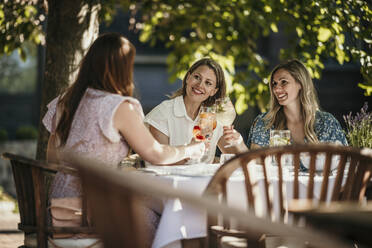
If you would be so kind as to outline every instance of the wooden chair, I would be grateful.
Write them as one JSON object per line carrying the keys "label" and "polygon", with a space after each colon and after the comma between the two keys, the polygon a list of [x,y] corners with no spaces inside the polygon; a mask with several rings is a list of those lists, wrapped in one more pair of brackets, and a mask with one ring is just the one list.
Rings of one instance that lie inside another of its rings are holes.
{"label": "wooden chair", "polygon": [[161,199],[168,198],[179,198],[182,202],[186,202],[193,205],[202,211],[207,211],[210,216],[214,216],[221,215],[226,218],[234,218],[238,220],[240,226],[244,231],[242,237],[249,238],[256,237],[256,233],[265,233],[269,232],[284,237],[291,234],[302,240],[311,240],[314,247],[338,247],[336,248],[350,247],[348,243],[343,241],[332,235],[325,235],[311,229],[291,227],[280,223],[273,223],[266,219],[256,217],[253,213],[239,210],[229,207],[223,203],[219,202],[213,197],[208,196],[202,197],[178,189],[172,188],[147,174],[136,172],[123,173],[88,159],[77,159],[74,163],[79,171],[85,197],[87,197],[88,209],[91,209],[92,219],[97,229],[103,240],[105,247],[115,248],[124,247],[144,247],[143,238],[145,234],[139,228],[145,224],[143,216],[137,212],[137,207],[143,196],[150,196]]}
{"label": "wooden chair", "polygon": [[335,202],[328,204],[321,204],[318,206],[312,206],[300,204],[296,208],[296,213],[306,218],[306,225],[320,230],[324,230],[324,232],[330,232],[339,236],[346,236],[351,240],[355,241],[358,245],[358,247],[372,247],[372,238],[371,234],[372,226],[372,202],[367,202],[366,204],[362,204],[353,202]]}
{"label": "wooden chair", "polygon": [[[372,165],[372,155],[362,154],[366,152],[370,154],[370,150],[362,150],[349,147],[321,144],[317,145],[307,145],[287,146],[267,148],[252,150],[237,156],[220,167],[211,180],[205,191],[205,195],[213,196],[226,203],[227,195],[227,183],[233,172],[239,168],[243,170],[248,209],[255,210],[255,205],[258,197],[255,197],[255,191],[257,184],[252,177],[252,166],[257,166],[261,169],[263,176],[263,193],[265,195],[260,198],[266,211],[266,217],[273,220],[275,216],[274,209],[275,203],[279,210],[279,218],[275,221],[283,221],[288,208],[286,208],[286,197],[283,176],[284,171],[282,162],[288,154],[292,154],[294,163],[293,182],[293,199],[299,199],[300,184],[299,179],[301,158],[300,153],[309,153],[309,166],[306,195],[302,197],[309,203],[314,204],[330,201],[362,201],[363,199],[366,187],[371,177]],[[230,230],[229,220],[223,220],[218,223],[216,218],[210,217],[208,220],[208,239],[209,247],[216,247],[221,239],[220,238],[226,236],[242,237],[246,234],[240,231]],[[319,162],[316,158],[321,154],[325,154],[324,165],[322,173],[322,179],[319,199],[316,199],[314,191],[314,180],[316,173],[315,169]],[[277,164],[276,181],[279,195],[275,197],[270,193],[270,187],[272,182],[268,175],[268,164],[271,160],[273,156],[276,160]],[[336,170],[331,171],[332,159],[335,154],[339,156],[338,162]],[[249,243],[249,247],[259,246],[263,244],[256,240],[244,240]],[[330,177],[334,181],[332,189],[329,190],[331,182]]]}
{"label": "wooden chair", "polygon": [[[77,171],[71,167],[43,162],[21,156],[8,153],[4,153],[1,157],[10,160],[16,188],[17,198],[20,215],[20,222],[17,228],[25,233],[25,243],[24,247],[27,247],[35,245],[40,248],[48,247],[48,236],[55,234],[82,234],[80,233],[89,234],[95,233],[92,228],[87,226],[85,204],[83,204],[83,227],[51,227],[47,222],[48,185],[53,177],[58,171],[74,175],[77,175]],[[36,244],[33,239],[34,235],[32,234],[36,234]]]}

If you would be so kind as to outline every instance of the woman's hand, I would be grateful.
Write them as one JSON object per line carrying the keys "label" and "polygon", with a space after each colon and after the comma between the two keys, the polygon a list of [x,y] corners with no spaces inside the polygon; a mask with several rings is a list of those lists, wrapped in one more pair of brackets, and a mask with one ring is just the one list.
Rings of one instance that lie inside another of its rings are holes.
{"label": "woman's hand", "polygon": [[224,126],[223,129],[223,135],[220,139],[218,145],[220,149],[223,153],[235,153],[233,154],[244,152],[248,150],[248,149],[244,143],[241,134],[235,130],[233,125],[231,126]]}
{"label": "woman's hand", "polygon": [[205,146],[204,142],[198,142],[192,141],[190,144],[185,146],[185,154],[187,158],[194,159],[199,159],[204,155],[206,147]]}
{"label": "woman's hand", "polygon": [[223,129],[223,136],[222,136],[225,142],[225,143],[230,144],[233,146],[240,145],[243,141],[243,139],[240,133],[235,130],[233,125],[231,126],[224,126]]}

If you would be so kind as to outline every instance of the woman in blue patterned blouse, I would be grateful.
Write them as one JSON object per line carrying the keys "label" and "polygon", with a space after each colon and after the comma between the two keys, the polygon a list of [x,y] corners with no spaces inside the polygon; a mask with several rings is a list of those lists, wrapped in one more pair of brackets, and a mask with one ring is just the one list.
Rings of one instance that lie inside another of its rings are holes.
{"label": "woman in blue patterned blouse", "polygon": [[275,129],[287,129],[291,131],[291,142],[296,144],[327,142],[348,145],[345,135],[337,119],[331,113],[320,111],[317,95],[310,74],[306,68],[299,60],[293,59],[275,67],[271,74],[270,83],[270,108],[268,112],[258,115],[252,124],[246,146],[242,141],[240,134],[233,130],[226,128],[224,131],[224,137],[226,141],[235,142],[235,146],[236,152],[242,152],[250,148],[254,149],[269,145],[270,130]]}

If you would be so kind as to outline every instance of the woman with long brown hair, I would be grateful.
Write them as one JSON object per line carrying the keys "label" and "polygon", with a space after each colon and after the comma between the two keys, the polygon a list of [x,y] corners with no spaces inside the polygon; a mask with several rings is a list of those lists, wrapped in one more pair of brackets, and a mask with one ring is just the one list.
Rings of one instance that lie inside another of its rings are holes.
{"label": "woman with long brown hair", "polygon": [[[167,164],[187,158],[198,158],[202,156],[204,149],[204,143],[196,143],[176,147],[160,144],[151,134],[143,123],[144,116],[140,102],[132,97],[133,86],[133,69],[135,53],[135,47],[125,38],[119,34],[113,33],[108,33],[102,35],[95,40],[82,60],[76,81],[63,93],[48,104],[48,111],[43,120],[45,126],[51,134],[49,141],[47,153],[48,161],[69,162],[68,156],[64,156],[64,151],[74,152],[100,161],[104,164],[114,167],[127,155],[130,147],[145,160],[153,164]],[[75,177],[58,172],[52,184],[50,198],[78,196],[82,195],[79,180]]]}

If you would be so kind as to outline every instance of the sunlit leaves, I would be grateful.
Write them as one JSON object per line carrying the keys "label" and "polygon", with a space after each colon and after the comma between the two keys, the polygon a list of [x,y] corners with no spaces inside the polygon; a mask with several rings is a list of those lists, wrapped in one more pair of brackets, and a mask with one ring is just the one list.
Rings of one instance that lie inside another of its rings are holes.
{"label": "sunlit leaves", "polygon": [[[171,0],[167,1],[153,0],[130,1],[126,0],[106,0],[102,5],[101,20],[110,21],[116,12],[115,8],[119,5],[132,13],[129,23],[130,28],[140,32],[140,41],[154,44],[159,41],[171,50],[167,60],[172,81],[183,76],[188,67],[197,59],[205,56],[214,57],[223,67],[228,79],[228,90],[236,101],[238,112],[242,112],[249,106],[257,105],[261,110],[265,110],[269,99],[268,88],[264,82],[267,78],[273,65],[260,51],[262,38],[277,33],[284,33],[290,38],[285,46],[278,48],[278,54],[281,60],[295,57],[304,61],[314,77],[319,79],[325,61],[332,59],[341,64],[350,61],[360,64],[364,80],[359,85],[366,93],[371,92],[372,82],[372,65],[371,61],[372,47],[372,12],[368,1],[352,0],[303,0],[300,5],[297,0],[265,0],[249,1],[243,0],[197,1],[183,0],[185,1]],[[41,43],[45,40],[40,24],[46,19],[42,12],[43,8],[37,0],[20,0],[18,1],[4,1],[0,3],[0,53],[9,53],[20,47],[19,53],[23,58],[22,46],[23,42],[29,40],[35,43]],[[276,36],[272,36],[273,43]]]}
{"label": "sunlit leaves", "polygon": [[5,1],[0,4],[0,55],[5,54],[10,54],[13,50],[17,49],[22,60],[26,60],[26,54],[24,48],[24,43],[29,40],[30,41],[37,44],[43,44],[45,40],[41,25],[44,20],[45,22],[45,15],[40,11],[42,8],[42,3],[37,1],[25,0],[21,1]]}
{"label": "sunlit leaves", "polygon": [[318,37],[317,37],[319,41],[324,42],[325,42],[331,37],[332,33],[328,28],[320,27],[318,30]]}
{"label": "sunlit leaves", "polygon": [[[314,78],[320,78],[321,72],[324,67],[323,60],[333,58],[341,64],[350,60],[359,61],[362,67],[361,71],[368,86],[372,83],[369,76],[372,70],[371,63],[367,62],[372,54],[363,52],[367,43],[367,49],[371,49],[371,24],[372,16],[371,11],[364,1],[348,1],[304,0],[301,5],[295,0],[287,0],[273,1],[269,0],[249,1],[238,0],[234,1],[223,0],[219,1],[200,1],[197,6],[191,1],[184,1],[180,2],[175,0],[155,2],[148,0],[143,0],[136,7],[136,11],[140,11],[144,14],[142,20],[145,24],[142,29],[141,40],[146,41],[159,41],[166,42],[166,46],[172,49],[167,62],[173,79],[182,76],[192,62],[204,56],[210,56],[218,59],[232,83],[227,87],[236,101],[236,106],[239,113],[243,112],[247,107],[257,105],[261,110],[265,110],[269,97],[267,84],[264,83],[270,73],[267,60],[263,55],[258,53],[258,47],[261,37],[276,33],[285,32],[292,37],[287,46],[278,50],[280,59],[286,59],[295,57],[304,61]],[[240,70],[231,70],[232,66]],[[363,39],[365,43],[361,46]]]}
{"label": "sunlit leaves", "polygon": [[272,23],[271,22],[270,27],[272,31],[272,32],[277,33],[278,32],[278,28],[276,24],[274,23]]}

